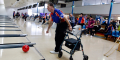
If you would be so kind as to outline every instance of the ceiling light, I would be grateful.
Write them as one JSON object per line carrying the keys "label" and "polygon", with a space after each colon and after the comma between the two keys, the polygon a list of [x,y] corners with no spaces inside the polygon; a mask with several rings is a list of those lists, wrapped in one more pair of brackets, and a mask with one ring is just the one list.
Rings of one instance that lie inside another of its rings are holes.
{"label": "ceiling light", "polygon": [[0,0],[0,4],[4,4],[4,0]]}

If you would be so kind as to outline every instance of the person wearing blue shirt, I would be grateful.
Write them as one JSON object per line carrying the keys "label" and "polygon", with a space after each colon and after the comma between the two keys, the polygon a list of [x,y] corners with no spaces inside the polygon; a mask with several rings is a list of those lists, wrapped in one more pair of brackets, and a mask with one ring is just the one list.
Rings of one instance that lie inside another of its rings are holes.
{"label": "person wearing blue shirt", "polygon": [[61,13],[63,12],[58,9],[54,8],[54,4],[52,3],[48,3],[48,7],[47,8],[50,13],[51,11],[50,18],[49,22],[50,20],[48,28],[46,32],[47,33],[49,33],[49,30],[53,23],[54,22],[57,24],[55,38],[55,42],[56,46],[54,51],[50,51],[50,53],[54,54],[58,54],[60,49],[60,46],[62,43],[66,34],[66,30],[68,26],[70,31],[71,29],[72,31],[72,28],[69,22],[66,17],[65,18],[63,13]]}
{"label": "person wearing blue shirt", "polygon": [[15,19],[15,11],[13,11],[13,19]]}
{"label": "person wearing blue shirt", "polygon": [[82,28],[85,22],[85,18],[83,17],[83,13],[81,13],[80,16],[78,23],[79,26],[80,24]]}
{"label": "person wearing blue shirt", "polygon": [[70,19],[72,28],[74,27],[75,23],[75,18],[71,13],[69,19]]}
{"label": "person wearing blue shirt", "polygon": [[26,12],[24,16],[26,17],[24,17],[26,22],[27,14]]}
{"label": "person wearing blue shirt", "polygon": [[105,34],[106,40],[109,34],[110,35],[111,35],[113,30],[114,30],[113,26],[114,25],[110,24],[105,32],[107,32]]}
{"label": "person wearing blue shirt", "polygon": [[107,21],[103,20],[102,24],[103,24]]}

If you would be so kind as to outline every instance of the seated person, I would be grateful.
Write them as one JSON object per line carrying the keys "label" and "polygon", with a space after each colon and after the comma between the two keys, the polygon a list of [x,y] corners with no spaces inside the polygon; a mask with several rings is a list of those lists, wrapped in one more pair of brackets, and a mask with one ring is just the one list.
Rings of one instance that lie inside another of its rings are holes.
{"label": "seated person", "polygon": [[101,28],[100,21],[98,21],[100,20],[96,21],[96,24],[94,24],[98,26],[94,26],[95,33],[99,31]]}
{"label": "seated person", "polygon": [[106,39],[108,36],[108,35],[112,35],[112,30],[114,30],[113,26],[111,25],[113,24],[110,24],[105,32],[106,32],[105,35]]}
{"label": "seated person", "polygon": [[16,18],[18,18],[20,15],[18,11],[16,14]]}
{"label": "seated person", "polygon": [[34,22],[37,17],[38,19],[38,15],[35,15],[34,20]]}

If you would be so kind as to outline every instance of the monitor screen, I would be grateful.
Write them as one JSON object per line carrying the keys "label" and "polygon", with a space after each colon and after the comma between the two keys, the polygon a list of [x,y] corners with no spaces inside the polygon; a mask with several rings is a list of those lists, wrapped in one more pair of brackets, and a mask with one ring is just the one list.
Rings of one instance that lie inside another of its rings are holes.
{"label": "monitor screen", "polygon": [[28,6],[25,8],[28,9]]}
{"label": "monitor screen", "polygon": [[27,8],[30,9],[31,9],[32,5],[31,5]]}
{"label": "monitor screen", "polygon": [[58,2],[58,0],[50,0],[48,1],[54,3],[52,4],[57,4]]}
{"label": "monitor screen", "polygon": [[32,8],[38,7],[37,6],[37,4],[34,4]]}
{"label": "monitor screen", "polygon": [[41,6],[44,6],[45,2],[40,2],[39,4],[39,8]]}
{"label": "monitor screen", "polygon": [[61,4],[61,8],[66,7],[66,4]]}
{"label": "monitor screen", "polygon": [[65,0],[65,2],[69,2],[76,1],[82,1],[80,0]]}

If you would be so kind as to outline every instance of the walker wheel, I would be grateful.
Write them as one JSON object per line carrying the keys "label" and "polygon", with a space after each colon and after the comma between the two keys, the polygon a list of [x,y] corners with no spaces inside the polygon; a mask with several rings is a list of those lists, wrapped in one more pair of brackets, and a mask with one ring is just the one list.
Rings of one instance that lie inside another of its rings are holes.
{"label": "walker wheel", "polygon": [[85,54],[83,60],[88,60],[88,56],[86,55]]}
{"label": "walker wheel", "polygon": [[70,56],[70,60],[73,60],[72,56]]}

